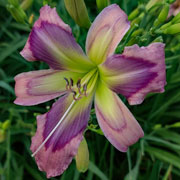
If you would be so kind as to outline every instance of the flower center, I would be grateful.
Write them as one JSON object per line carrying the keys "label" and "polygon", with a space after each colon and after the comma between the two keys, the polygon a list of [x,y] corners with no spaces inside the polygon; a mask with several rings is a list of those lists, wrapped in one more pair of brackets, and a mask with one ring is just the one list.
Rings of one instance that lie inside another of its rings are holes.
{"label": "flower center", "polygon": [[[85,75],[85,76],[80,79],[80,78],[77,80],[76,81],[71,78],[68,78],[64,77],[64,79],[66,82],[66,90],[73,94],[73,98],[75,101],[79,100],[83,97],[86,96],[93,91],[97,83],[96,83],[98,78],[99,72],[98,74],[98,70],[99,69],[95,68],[94,69],[90,71],[86,74]],[[75,81],[75,85],[74,83]]]}
{"label": "flower center", "polygon": [[[78,79],[77,84],[76,82],[76,86],[74,89],[73,85],[74,87],[74,82],[72,78],[71,77],[69,81],[68,79],[64,77],[64,78],[66,82],[66,90],[71,92],[72,94],[73,92],[73,99],[76,101],[80,99],[84,96],[87,96],[86,92],[87,90],[87,83],[82,86],[81,83],[81,79]],[[78,93],[79,95],[77,98]],[[76,89],[77,87],[77,91]]]}

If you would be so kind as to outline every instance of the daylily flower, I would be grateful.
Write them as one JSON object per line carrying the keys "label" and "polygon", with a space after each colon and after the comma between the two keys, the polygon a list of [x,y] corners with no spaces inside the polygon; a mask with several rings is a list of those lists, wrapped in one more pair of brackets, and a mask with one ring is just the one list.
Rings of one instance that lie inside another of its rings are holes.
{"label": "daylily flower", "polygon": [[123,152],[127,151],[128,147],[138,141],[144,134],[138,123],[128,109],[123,103],[116,93],[119,93],[125,96],[130,105],[141,104],[148,92],[164,92],[165,78],[165,67],[164,44],[160,43],[153,43],[147,47],[141,47],[134,45],[130,47],[126,47],[122,55],[113,54],[117,46],[130,27],[127,16],[117,5],[113,4],[104,9],[98,16],[90,28],[87,36],[86,45],[86,55],[78,44],[76,43],[69,26],[62,21],[56,12],[55,8],[51,9],[48,5],[41,8],[39,18],[35,23],[25,46],[21,53],[24,58],[30,61],[40,60],[45,62],[50,66],[50,70],[42,70],[23,73],[15,77],[16,84],[15,91],[17,98],[14,103],[21,105],[32,105],[39,104],[60,96],[60,97],[53,105],[50,111],[42,115],[37,116],[37,131],[35,135],[32,139],[31,149],[38,165],[39,169],[46,172],[48,178],[62,174],[77,153],[78,147],[83,138],[83,133],[88,123],[93,98],[95,97],[94,103],[98,122],[104,134],[114,147]]}

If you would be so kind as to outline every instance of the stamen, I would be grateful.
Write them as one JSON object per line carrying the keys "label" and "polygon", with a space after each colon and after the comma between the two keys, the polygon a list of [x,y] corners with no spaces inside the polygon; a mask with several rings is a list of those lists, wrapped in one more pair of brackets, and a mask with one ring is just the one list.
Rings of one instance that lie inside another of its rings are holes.
{"label": "stamen", "polygon": [[69,89],[71,90],[73,86],[74,82],[73,84],[73,80],[74,79],[70,78],[70,84]]}
{"label": "stamen", "polygon": [[[78,79],[77,84],[76,82],[77,87],[77,91],[73,90],[73,88],[72,88],[74,84],[74,82],[72,78],[71,77],[69,81],[68,79],[64,77],[64,78],[66,82],[66,90],[67,90],[73,93],[73,99],[76,101],[81,99],[83,95],[84,96],[87,96],[86,92],[87,90],[87,83],[83,85],[83,88],[81,88],[81,79]],[[77,95],[78,92],[78,97],[76,97]]]}
{"label": "stamen", "polygon": [[70,85],[73,86],[73,80],[74,79],[70,78]]}
{"label": "stamen", "polygon": [[83,95],[81,91],[81,80],[80,78],[77,82],[77,86],[79,94],[82,95]]}
{"label": "stamen", "polygon": [[83,87],[84,95],[87,96],[86,92],[87,90],[87,84],[84,84]]}
{"label": "stamen", "polygon": [[64,77],[64,79],[66,82],[66,90],[69,90],[69,80],[68,79]]}
{"label": "stamen", "polygon": [[78,79],[77,84],[78,89],[82,88],[81,87],[81,79]]}
{"label": "stamen", "polygon": [[80,95],[77,99],[76,97],[76,93],[77,95],[76,91],[74,91],[72,90],[73,95],[73,99],[76,101],[80,100],[81,98],[81,97]]}
{"label": "stamen", "polygon": [[73,97],[76,96],[77,92],[76,94],[76,91],[72,90],[73,96]]}
{"label": "stamen", "polygon": [[83,95],[79,87],[78,89],[78,93],[81,95]]}
{"label": "stamen", "polygon": [[72,108],[75,102],[76,102],[74,99],[62,117],[51,132],[49,134],[39,147],[37,149],[31,156],[34,157],[44,145],[46,143],[56,130],[65,118],[69,112]]}

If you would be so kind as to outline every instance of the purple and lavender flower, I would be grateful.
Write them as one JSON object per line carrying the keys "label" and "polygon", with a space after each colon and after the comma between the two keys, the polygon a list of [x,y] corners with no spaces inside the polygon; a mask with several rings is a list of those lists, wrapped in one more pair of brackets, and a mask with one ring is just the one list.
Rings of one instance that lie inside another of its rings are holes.
{"label": "purple and lavender flower", "polygon": [[127,107],[123,103],[117,94],[121,94],[127,98],[129,104],[134,105],[142,103],[146,95],[151,92],[163,92],[166,83],[165,72],[165,67],[164,44],[160,43],[153,43],[146,47],[141,47],[134,45],[130,47],[126,47],[122,55],[113,54],[117,46],[128,30],[130,26],[127,16],[117,5],[113,4],[104,9],[98,16],[90,27],[87,37],[86,44],[86,55],[76,42],[72,34],[70,27],[62,21],[56,12],[55,8],[52,9],[48,6],[42,7],[40,11],[40,17],[35,23],[25,46],[21,53],[24,58],[30,61],[44,61],[50,66],[50,70],[42,70],[23,73],[16,76],[15,92],[17,97],[15,103],[21,105],[34,105],[48,101],[55,98],[60,97],[53,105],[50,111],[37,117],[37,131],[35,135],[32,139],[31,149],[38,165],[39,169],[46,172],[48,178],[62,174],[69,165],[76,154],[80,143],[83,138],[83,133],[88,123],[91,107],[94,99],[95,107],[98,123],[107,139],[120,151],[126,152],[129,146],[137,142],[144,134],[142,129]]}

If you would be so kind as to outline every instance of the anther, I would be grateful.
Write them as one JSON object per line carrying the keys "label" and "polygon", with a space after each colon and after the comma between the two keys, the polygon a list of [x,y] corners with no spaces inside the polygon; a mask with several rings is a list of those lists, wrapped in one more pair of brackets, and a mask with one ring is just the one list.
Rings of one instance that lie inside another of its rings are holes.
{"label": "anther", "polygon": [[80,97],[76,98],[76,93],[77,95],[76,91],[74,91],[72,90],[73,95],[73,99],[76,101],[80,100],[82,98]]}
{"label": "anther", "polygon": [[81,79],[78,79],[77,84],[78,89],[82,88],[81,87]]}
{"label": "anther", "polygon": [[72,86],[73,88],[73,83],[74,85],[73,80],[74,79],[70,78],[70,85],[69,87],[70,91]]}
{"label": "anther", "polygon": [[74,79],[70,78],[70,83],[72,87],[73,85],[73,80]]}
{"label": "anther", "polygon": [[71,92],[73,93],[73,96],[76,96],[77,92],[76,94],[76,91],[72,90]]}
{"label": "anther", "polygon": [[76,101],[77,100],[76,95],[77,94],[76,91],[72,90],[71,92],[73,93],[73,99]]}
{"label": "anther", "polygon": [[86,92],[87,90],[87,84],[84,84],[83,87],[84,95],[87,96]]}
{"label": "anther", "polygon": [[81,88],[81,80],[80,78],[77,82],[77,86],[79,94],[82,95]]}
{"label": "anther", "polygon": [[73,93],[73,99],[76,101],[81,99],[83,95],[84,96],[87,96],[86,92],[87,90],[87,84],[84,84],[82,88],[81,86],[81,79],[78,79],[77,83],[76,83],[78,91],[75,91],[74,88],[71,88],[74,86],[74,82],[72,78],[71,78],[68,80],[65,76],[64,78],[66,82],[66,90],[67,90]]}
{"label": "anther", "polygon": [[68,79],[64,77],[64,79],[66,82],[66,90],[69,90],[69,83]]}

